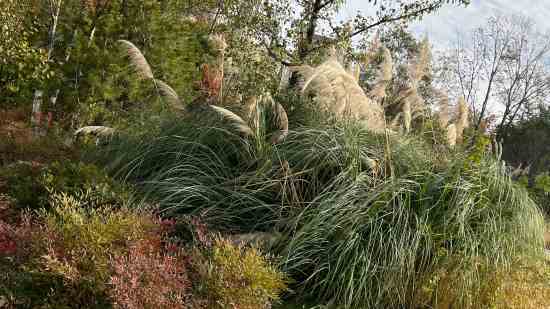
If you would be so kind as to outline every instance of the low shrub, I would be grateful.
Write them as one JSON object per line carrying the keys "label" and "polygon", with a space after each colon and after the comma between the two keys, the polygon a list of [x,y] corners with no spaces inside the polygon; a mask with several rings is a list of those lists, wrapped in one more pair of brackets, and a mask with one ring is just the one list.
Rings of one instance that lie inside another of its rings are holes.
{"label": "low shrub", "polygon": [[[52,199],[50,211],[42,210],[32,223],[23,225],[26,237],[25,241],[17,240],[15,252],[13,248],[13,237],[9,237],[7,243],[9,252],[7,258],[11,263],[6,275],[6,284],[3,288],[14,302],[18,302],[29,308],[43,307],[52,308],[72,308],[76,307],[97,308],[107,308],[111,306],[111,301],[107,292],[109,288],[108,282],[111,275],[111,256],[127,254],[129,244],[143,239],[158,238],[162,230],[155,218],[150,214],[106,207],[97,207],[86,200],[86,194],[75,197],[64,194],[55,194]],[[26,256],[24,250],[31,250]]]}
{"label": "low shrub", "polygon": [[0,166],[7,165],[20,161],[27,161],[38,162],[45,164],[56,160],[69,159],[75,159],[77,155],[75,150],[64,144],[61,137],[51,134],[44,137],[34,137],[31,129],[24,124],[19,128],[12,124],[9,129],[0,127]]}
{"label": "low shrub", "polygon": [[528,259],[517,263],[508,271],[502,272],[497,272],[501,283],[496,294],[497,296],[494,304],[494,308],[512,309],[513,308],[533,309],[540,308],[550,308],[550,262],[546,261],[531,261]]}
{"label": "low shrub", "polygon": [[81,201],[93,202],[97,206],[114,204],[121,205],[128,198],[130,193],[127,187],[116,182],[105,174],[102,170],[95,165],[68,161],[70,162],[54,162],[48,165],[43,165],[36,162],[19,162],[8,166],[2,169],[5,184],[3,189],[11,197],[15,199],[15,206],[20,209],[25,208],[38,209],[49,206],[50,195],[57,192],[64,192],[68,194],[75,195],[83,191],[88,192],[86,199],[81,199]]}
{"label": "low shrub", "polygon": [[231,245],[228,240],[217,239],[204,257],[197,258],[196,253],[193,258],[198,271],[200,284],[198,290],[205,297],[206,308],[235,309],[253,309],[270,308],[272,303],[278,301],[281,293],[287,289],[286,277],[267,261],[256,248]]}
{"label": "low shrub", "polygon": [[152,237],[156,237],[160,229],[154,218],[146,213],[140,213],[123,209],[116,210],[109,207],[87,207],[88,200],[85,196],[77,198],[64,194],[56,194],[53,198],[51,211],[42,211],[40,216],[45,225],[45,234],[50,235],[50,239],[45,239],[43,244],[47,253],[43,261],[44,269],[62,276],[69,281],[87,281],[103,290],[110,276],[109,257],[124,254],[127,250],[127,244],[133,242]]}
{"label": "low shrub", "polygon": [[109,294],[113,300],[115,308],[138,309],[187,308],[190,284],[186,267],[186,258],[180,250],[176,248],[173,253],[165,249],[160,239],[139,241],[131,246],[127,254],[114,257],[112,261],[113,273],[111,277]]}

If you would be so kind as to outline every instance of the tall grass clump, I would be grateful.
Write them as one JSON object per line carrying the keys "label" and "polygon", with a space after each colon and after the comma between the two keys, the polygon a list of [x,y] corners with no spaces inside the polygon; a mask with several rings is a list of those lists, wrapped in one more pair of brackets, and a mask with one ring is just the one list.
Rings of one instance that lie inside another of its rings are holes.
{"label": "tall grass clump", "polygon": [[282,233],[272,251],[282,257],[282,266],[297,283],[294,288],[304,296],[347,308],[413,308],[417,306],[455,307],[466,308],[490,304],[497,289],[486,283],[499,284],[491,275],[497,270],[505,273],[520,257],[539,257],[542,249],[543,220],[537,207],[524,191],[512,182],[501,162],[484,155],[472,162],[468,157],[449,149],[436,151],[419,137],[375,133],[354,121],[298,128],[289,131],[284,140],[278,144],[243,136],[229,127],[212,122],[182,121],[170,121],[145,139],[121,135],[100,151],[103,161],[114,174],[137,184],[145,200],[153,200],[168,214],[174,216],[185,214],[199,215],[210,226],[233,233],[262,231]]}
{"label": "tall grass clump", "polygon": [[[538,256],[542,247],[541,233],[543,221],[537,208],[524,191],[516,187],[498,163],[487,160],[474,168],[465,171],[460,161],[446,169],[431,171],[419,171],[384,181],[373,187],[368,174],[362,173],[352,178],[342,175],[297,216],[282,241],[279,252],[284,258],[284,269],[300,282],[298,290],[307,295],[348,308],[414,308],[422,304],[442,308],[455,308],[483,307],[483,284],[491,281],[491,271],[507,269],[521,256]],[[451,275],[436,281],[434,273],[443,268]],[[438,307],[444,300],[452,307]]]}
{"label": "tall grass clump", "polygon": [[183,121],[179,120],[167,123],[160,129],[160,133],[142,137],[122,136],[98,153],[100,159],[114,175],[136,184],[141,190],[141,197],[146,201],[154,200],[167,215],[189,214],[200,215],[213,222],[220,228],[239,230],[261,229],[262,225],[270,225],[276,212],[274,202],[277,190],[277,182],[270,177],[273,173],[272,168],[271,153],[275,147],[268,142],[258,142],[244,138],[221,124],[199,124],[194,120]]}

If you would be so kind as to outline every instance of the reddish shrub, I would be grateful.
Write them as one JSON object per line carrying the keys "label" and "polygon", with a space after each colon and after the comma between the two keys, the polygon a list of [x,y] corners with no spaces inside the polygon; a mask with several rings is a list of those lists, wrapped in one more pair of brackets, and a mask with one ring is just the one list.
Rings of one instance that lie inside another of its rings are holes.
{"label": "reddish shrub", "polygon": [[[116,257],[112,261],[113,274],[110,281],[112,287],[110,294],[116,307],[132,309],[145,308],[186,308],[186,299],[189,283],[185,265],[185,257],[179,251],[175,254],[167,254],[160,238],[141,241],[131,247],[128,254]],[[174,246],[170,246],[174,251]]]}
{"label": "reddish shrub", "polygon": [[5,257],[13,258],[17,262],[21,262],[29,256],[32,250],[32,238],[36,235],[36,231],[32,230],[30,216],[22,215],[21,222],[17,225],[9,224],[1,220],[0,221],[0,258]]}

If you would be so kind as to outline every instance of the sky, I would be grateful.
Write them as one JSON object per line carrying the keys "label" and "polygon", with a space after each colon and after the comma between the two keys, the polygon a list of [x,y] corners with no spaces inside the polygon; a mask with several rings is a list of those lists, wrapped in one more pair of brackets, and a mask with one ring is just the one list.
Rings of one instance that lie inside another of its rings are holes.
{"label": "sky", "polygon": [[[457,37],[457,33],[466,34],[474,28],[483,25],[487,18],[493,15],[504,14],[508,15],[513,14],[518,14],[530,16],[535,22],[540,31],[550,30],[550,0],[472,0],[468,7],[448,5],[435,13],[412,25],[411,30],[419,36],[428,35],[432,43],[437,47],[443,48],[451,45]],[[368,13],[370,5],[366,0],[347,0],[347,3],[341,13],[339,18],[346,18],[354,16],[359,11]]]}

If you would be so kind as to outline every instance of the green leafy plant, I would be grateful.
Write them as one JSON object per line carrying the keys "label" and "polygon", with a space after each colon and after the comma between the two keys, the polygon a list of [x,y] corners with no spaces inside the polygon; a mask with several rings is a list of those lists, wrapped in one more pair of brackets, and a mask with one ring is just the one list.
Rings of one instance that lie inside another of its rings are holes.
{"label": "green leafy plant", "polygon": [[280,300],[280,294],[287,289],[286,277],[267,261],[257,249],[236,246],[225,240],[219,239],[214,242],[212,246],[203,258],[194,258],[200,262],[195,262],[201,281],[198,292],[203,291],[207,308],[236,308],[251,309],[268,308],[275,301]]}

